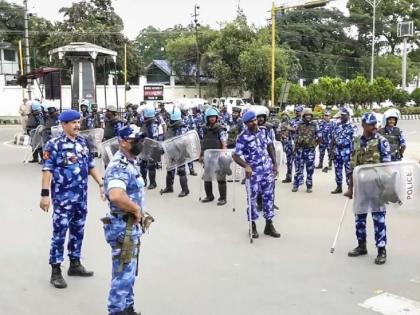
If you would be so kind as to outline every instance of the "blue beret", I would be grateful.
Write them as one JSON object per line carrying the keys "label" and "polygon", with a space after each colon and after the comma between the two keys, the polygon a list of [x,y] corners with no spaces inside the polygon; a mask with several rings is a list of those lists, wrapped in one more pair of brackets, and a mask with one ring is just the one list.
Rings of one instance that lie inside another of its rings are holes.
{"label": "blue beret", "polygon": [[139,139],[144,138],[144,135],[139,127],[133,124],[126,126],[120,130],[118,135],[120,139],[126,140],[133,139]]}
{"label": "blue beret", "polygon": [[304,109],[302,105],[299,105],[295,107],[294,111],[298,113],[302,112],[303,110]]}
{"label": "blue beret", "polygon": [[65,110],[60,114],[59,119],[62,122],[68,122],[76,120],[79,120],[80,118],[81,117],[79,112],[74,110]]}
{"label": "blue beret", "polygon": [[242,119],[244,123],[248,123],[248,122],[253,120],[256,119],[256,113],[253,111],[248,111],[243,115]]}

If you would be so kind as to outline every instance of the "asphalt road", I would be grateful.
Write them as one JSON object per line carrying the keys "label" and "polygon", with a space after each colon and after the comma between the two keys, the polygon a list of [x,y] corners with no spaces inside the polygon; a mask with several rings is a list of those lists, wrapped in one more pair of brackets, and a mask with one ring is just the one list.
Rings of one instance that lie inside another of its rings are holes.
{"label": "asphalt road", "polygon": [[[244,187],[237,183],[233,199],[233,183],[228,186],[228,204],[222,207],[199,203],[199,178],[189,177],[191,196],[181,199],[175,197],[180,188],[176,179],[175,194],[161,197],[156,190],[146,193],[147,209],[156,219],[149,234],[142,239],[140,275],[136,283],[136,305],[143,315],[279,315],[330,315],[379,314],[358,304],[386,292],[408,299],[413,308],[407,307],[399,313],[390,313],[390,307],[384,305],[380,314],[396,314],[419,315],[420,307],[412,301],[420,301],[420,213],[388,212],[388,263],[378,267],[372,262],[376,256],[371,219],[368,220],[368,241],[369,255],[361,258],[348,258],[346,252],[356,246],[352,211],[347,212],[335,253],[330,255],[330,249],[345,200],[344,196],[334,196],[329,193],[335,186],[332,172],[325,174],[317,170],[314,179],[314,193],[309,195],[302,189],[297,193],[291,193],[291,185],[278,183],[276,189],[276,203],[280,208],[275,218],[275,226],[282,234],[281,239],[272,239],[263,235],[251,245],[247,239],[246,204]],[[89,192],[89,211],[83,250],[84,264],[95,271],[95,277],[88,279],[66,278],[69,286],[64,290],[53,289],[49,283],[50,271],[48,260],[51,231],[51,213],[45,214],[38,208],[41,174],[39,165],[23,165],[24,154],[30,149],[5,145],[17,131],[17,127],[0,127],[0,157],[1,221],[0,238],[2,242],[0,253],[0,314],[38,314],[49,315],[106,314],[106,304],[111,274],[110,250],[105,242],[100,219],[107,211],[107,204],[100,201],[97,187],[91,184]],[[400,126],[405,130],[408,140],[407,157],[420,160],[420,121],[401,121]],[[258,224],[260,235],[265,224],[261,218]],[[231,211],[236,198],[236,212]],[[280,177],[286,172],[283,165]]]}

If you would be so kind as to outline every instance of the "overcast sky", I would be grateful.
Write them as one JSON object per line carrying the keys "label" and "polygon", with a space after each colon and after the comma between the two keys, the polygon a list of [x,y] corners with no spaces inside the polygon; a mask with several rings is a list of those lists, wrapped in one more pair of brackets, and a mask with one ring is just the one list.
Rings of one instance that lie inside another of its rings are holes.
{"label": "overcast sky", "polygon": [[[197,3],[200,7],[200,23],[204,25],[208,24],[213,27],[218,27],[220,22],[231,21],[236,15],[236,11],[239,3],[248,18],[250,22],[258,26],[266,25],[266,20],[269,16],[272,0],[167,0],[113,0],[113,4],[117,14],[123,19],[125,29],[124,32],[130,39],[134,39],[141,29],[150,25],[164,29],[177,24],[188,25],[192,20],[191,15],[194,9],[194,4]],[[36,15],[52,20],[61,20],[62,16],[58,15],[58,10],[62,7],[70,6],[73,2],[79,2],[72,0],[28,0],[28,5],[30,12],[38,13]],[[335,0],[328,6],[338,8],[346,13],[346,4],[347,0]],[[11,1],[23,5],[23,0],[13,0]],[[276,4],[281,3],[278,0]]]}

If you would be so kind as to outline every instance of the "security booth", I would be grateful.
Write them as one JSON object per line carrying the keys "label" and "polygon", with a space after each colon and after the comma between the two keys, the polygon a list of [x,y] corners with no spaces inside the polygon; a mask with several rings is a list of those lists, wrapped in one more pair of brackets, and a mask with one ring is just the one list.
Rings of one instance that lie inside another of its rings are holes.
{"label": "security booth", "polygon": [[87,100],[91,103],[97,103],[96,84],[96,65],[106,65],[107,61],[111,61],[116,65],[116,60],[117,52],[112,50],[107,49],[97,45],[85,42],[73,42],[68,45],[56,48],[48,52],[51,61],[53,55],[58,55],[59,60],[63,60],[64,63],[70,62],[72,66],[71,85],[71,105],[72,109],[79,111],[79,101],[83,99]]}

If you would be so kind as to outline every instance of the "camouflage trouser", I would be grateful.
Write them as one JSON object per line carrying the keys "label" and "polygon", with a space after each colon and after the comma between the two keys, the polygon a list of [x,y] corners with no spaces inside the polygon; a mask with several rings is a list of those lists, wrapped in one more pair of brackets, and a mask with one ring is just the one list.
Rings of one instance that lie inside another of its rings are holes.
{"label": "camouflage trouser", "polygon": [[310,189],[313,185],[312,179],[315,167],[315,148],[301,148],[296,151],[295,157],[295,173],[293,185],[294,187],[298,187],[303,184],[304,180],[304,169],[306,168],[307,177],[306,178],[306,186]]}
{"label": "camouflage trouser", "polygon": [[[109,215],[110,223],[104,225],[104,232],[107,243],[111,246],[112,254],[112,275],[111,286],[108,298],[108,310],[109,314],[117,314],[134,305],[134,288],[137,266],[137,246],[133,252],[133,257],[130,262],[124,265],[121,271],[119,258],[121,251],[121,244],[124,238],[126,226],[126,223],[122,216],[117,216]],[[132,240],[134,244],[140,244],[141,228],[137,225],[133,227]]]}
{"label": "camouflage trouser", "polygon": [[[156,184],[156,173],[157,163],[153,161],[141,160],[140,165],[140,169],[142,177],[145,183],[146,186],[148,184],[146,183],[152,184]],[[147,181],[147,174],[149,178],[149,181]]]}
{"label": "camouflage trouser", "polygon": [[334,157],[335,178],[337,185],[342,185],[343,181],[343,166],[345,170],[346,180],[348,182],[351,170],[350,169],[350,164],[351,154],[349,149],[348,148],[348,152],[344,152],[336,151],[335,158]]}
{"label": "camouflage trouser", "polygon": [[[376,247],[385,247],[387,243],[386,226],[385,220],[386,214],[385,210],[380,212],[372,212],[376,245]],[[366,229],[366,224],[367,214],[356,214],[355,219],[356,235],[358,240],[362,241],[366,241],[367,236]]]}
{"label": "camouflage trouser", "polygon": [[287,162],[287,168],[286,179],[292,179],[293,165],[294,159],[293,144],[290,142],[282,142],[283,146],[283,149],[286,154]]}
{"label": "camouflage trouser", "polygon": [[61,205],[55,202],[53,205],[54,210],[53,213],[53,233],[51,241],[51,245],[49,263],[52,264],[56,264],[61,263],[64,259],[64,246],[67,230],[69,230],[68,249],[68,255],[71,260],[75,260],[80,259],[82,243],[84,235],[84,229],[87,212],[87,203],[69,204]]}
{"label": "camouflage trouser", "polygon": [[319,146],[319,165],[323,166],[323,163],[326,151],[328,154],[329,148],[329,144],[327,143],[321,143]]}
{"label": "camouflage trouser", "polygon": [[[251,205],[247,205],[250,206],[251,218],[252,221],[256,221],[259,217],[257,210],[257,198],[260,194],[262,197],[262,201],[264,216],[265,220],[270,220],[275,216],[274,209],[274,196],[273,192],[274,188],[274,175],[271,173],[267,174],[259,175],[253,175],[249,181],[250,185],[249,189],[250,193]],[[249,219],[249,211],[247,211],[248,221]]]}

